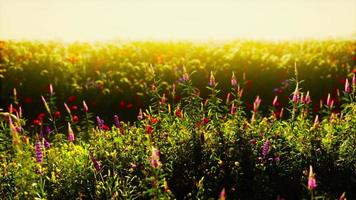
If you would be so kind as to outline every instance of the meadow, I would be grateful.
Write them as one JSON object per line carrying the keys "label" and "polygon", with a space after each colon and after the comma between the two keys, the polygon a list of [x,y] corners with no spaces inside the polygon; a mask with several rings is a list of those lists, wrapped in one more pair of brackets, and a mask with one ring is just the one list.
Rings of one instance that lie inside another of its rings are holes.
{"label": "meadow", "polygon": [[274,42],[241,40],[223,43],[161,42],[63,43],[59,42],[5,41],[0,42],[0,101],[2,109],[0,127],[0,199],[274,199],[355,199],[356,177],[356,77],[356,64],[355,41],[345,40]]}

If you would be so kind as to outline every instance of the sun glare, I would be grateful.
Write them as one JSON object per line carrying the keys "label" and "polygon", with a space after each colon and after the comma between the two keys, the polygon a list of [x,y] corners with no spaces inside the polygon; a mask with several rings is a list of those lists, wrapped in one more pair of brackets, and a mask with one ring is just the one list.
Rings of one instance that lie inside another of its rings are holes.
{"label": "sun glare", "polygon": [[24,39],[76,41],[76,40],[87,41],[124,39],[143,40],[173,40],[177,39],[194,40],[221,40],[242,38],[257,39],[274,39],[272,40],[341,37],[349,37],[356,32],[356,0],[300,0],[296,1],[290,0],[285,1],[279,0],[262,1],[258,0],[215,1],[159,0],[146,1],[106,0],[79,0],[73,1],[65,0],[61,1],[47,0],[0,0],[0,39]]}

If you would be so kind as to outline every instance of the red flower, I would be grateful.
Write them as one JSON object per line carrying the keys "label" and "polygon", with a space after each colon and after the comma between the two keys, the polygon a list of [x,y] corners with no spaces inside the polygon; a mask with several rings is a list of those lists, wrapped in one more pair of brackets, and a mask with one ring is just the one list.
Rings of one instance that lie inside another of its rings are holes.
{"label": "red flower", "polygon": [[75,110],[74,111],[78,110],[78,107],[76,105],[72,105],[74,106],[71,106],[71,110]]}
{"label": "red flower", "polygon": [[153,130],[154,130],[152,126],[147,125],[145,128],[147,134],[152,134]]}
{"label": "red flower", "polygon": [[129,109],[133,108],[133,104],[131,103],[130,103],[126,105],[126,108]]}
{"label": "red flower", "polygon": [[76,98],[75,96],[71,96],[68,98],[68,102],[73,102],[77,99]]}
{"label": "red flower", "polygon": [[119,104],[120,109],[125,109],[125,103],[122,99]]}
{"label": "red flower", "polygon": [[156,124],[159,120],[156,118],[152,118],[154,117],[150,118],[150,120],[152,124]]}
{"label": "red flower", "polygon": [[54,114],[55,118],[57,118],[61,117],[61,112],[60,111],[56,111]]}
{"label": "red flower", "polygon": [[39,113],[37,117],[40,121],[41,120],[46,116],[45,113],[41,113],[40,114]]}
{"label": "red flower", "polygon": [[76,115],[74,115],[72,116],[73,122],[78,122],[79,120],[78,116]]}
{"label": "red flower", "polygon": [[[12,107],[11,110],[12,108],[12,113],[17,113],[18,112],[17,109],[12,106]],[[10,108],[11,106],[9,106],[8,109],[10,112]]]}
{"label": "red flower", "polygon": [[29,97],[27,97],[24,99],[24,103],[29,104],[33,103],[33,99]]}
{"label": "red flower", "polygon": [[35,125],[40,126],[42,124],[40,120],[36,119],[33,121],[34,126]]}
{"label": "red flower", "polygon": [[109,131],[110,129],[110,127],[105,124],[103,124],[102,129],[106,131]]}
{"label": "red flower", "polygon": [[180,118],[183,118],[183,115],[180,109],[178,107],[175,112],[175,115]]}
{"label": "red flower", "polygon": [[209,121],[209,119],[208,118],[204,118],[202,121],[203,124],[207,124]]}

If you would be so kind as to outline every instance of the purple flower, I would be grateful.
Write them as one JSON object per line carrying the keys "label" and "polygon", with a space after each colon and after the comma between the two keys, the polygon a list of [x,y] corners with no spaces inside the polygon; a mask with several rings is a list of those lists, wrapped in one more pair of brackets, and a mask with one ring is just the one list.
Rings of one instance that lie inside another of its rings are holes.
{"label": "purple flower", "polygon": [[43,161],[42,145],[41,142],[37,139],[35,146],[36,162],[40,163],[44,162]]}
{"label": "purple flower", "polygon": [[52,131],[49,126],[46,126],[45,129],[46,130],[46,134],[50,134]]}
{"label": "purple flower", "polygon": [[119,128],[120,127],[120,123],[118,115],[114,115],[114,124],[116,128]]}
{"label": "purple flower", "polygon": [[96,120],[99,128],[102,130],[103,130],[104,126],[104,120],[100,119],[100,117],[98,116],[96,116]]}
{"label": "purple flower", "polygon": [[98,162],[93,155],[93,153],[91,152],[89,153],[90,157],[90,158],[93,163],[96,170],[96,171],[100,171],[100,166]]}
{"label": "purple flower", "polygon": [[270,141],[267,139],[263,145],[262,151],[262,155],[265,156],[267,155],[270,150]]}
{"label": "purple flower", "polygon": [[46,149],[49,149],[50,148],[50,144],[44,137],[43,139],[44,145]]}

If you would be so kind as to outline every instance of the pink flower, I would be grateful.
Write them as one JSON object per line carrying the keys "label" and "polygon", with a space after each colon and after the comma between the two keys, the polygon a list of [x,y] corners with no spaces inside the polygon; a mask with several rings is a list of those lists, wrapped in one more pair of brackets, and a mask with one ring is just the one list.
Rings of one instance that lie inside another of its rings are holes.
{"label": "pink flower", "polygon": [[273,106],[276,107],[279,105],[278,99],[278,95],[277,97],[276,95],[272,103]]}
{"label": "pink flower", "polygon": [[261,101],[260,97],[258,96],[257,96],[253,104],[253,112],[256,113],[260,105]]}
{"label": "pink flower", "polygon": [[229,92],[226,97],[226,103],[227,105],[230,101],[230,98],[231,94]]}
{"label": "pink flower", "polygon": [[235,104],[234,106],[234,101],[231,106],[230,113],[232,115],[234,115],[236,111]]}
{"label": "pink flower", "polygon": [[213,72],[211,72],[209,82],[209,86],[214,87],[216,86],[216,83],[215,78],[213,74]]}
{"label": "pink flower", "polygon": [[219,200],[225,200],[226,198],[226,193],[225,188],[223,188],[219,195]]}
{"label": "pink flower", "polygon": [[311,100],[310,95],[308,90],[303,103],[307,104],[307,105],[311,103]]}
{"label": "pink flower", "polygon": [[85,101],[83,101],[83,110],[86,114],[89,110],[88,107]]}
{"label": "pink flower", "polygon": [[314,121],[314,126],[315,126],[319,125],[320,121],[319,123],[319,118],[317,114]]}
{"label": "pink flower", "polygon": [[68,123],[68,134],[67,138],[69,142],[73,142],[75,140],[74,135],[74,133],[69,122]]}
{"label": "pink flower", "polygon": [[299,101],[299,93],[297,90],[293,92],[293,95],[292,100],[294,103],[298,103]]}
{"label": "pink flower", "polygon": [[351,93],[351,87],[347,78],[346,78],[344,90],[346,93]]}
{"label": "pink flower", "polygon": [[315,175],[313,172],[312,166],[310,166],[309,174],[308,179],[308,188],[309,190],[313,190],[317,188],[317,185]]}
{"label": "pink flower", "polygon": [[231,81],[231,85],[235,87],[237,84],[237,80],[236,80],[234,72],[233,71]]}

